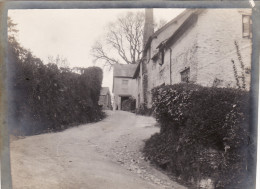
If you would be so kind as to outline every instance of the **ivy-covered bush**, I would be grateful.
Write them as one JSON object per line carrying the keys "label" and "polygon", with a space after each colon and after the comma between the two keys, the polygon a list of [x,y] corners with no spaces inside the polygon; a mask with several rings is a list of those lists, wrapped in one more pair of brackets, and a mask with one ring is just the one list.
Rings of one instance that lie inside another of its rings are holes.
{"label": "ivy-covered bush", "polygon": [[94,67],[87,68],[81,70],[81,74],[75,73],[70,68],[58,68],[56,64],[49,64],[45,65],[40,59],[33,56],[31,52],[23,48],[15,41],[9,43],[8,60],[8,64],[9,73],[13,73],[8,77],[10,94],[9,99],[9,107],[10,119],[12,128],[10,128],[13,133],[18,135],[22,134],[29,135],[37,134],[49,131],[57,131],[62,130],[70,126],[77,125],[83,123],[92,122],[100,120],[104,115],[99,106],[98,105],[98,101],[100,93],[103,76],[102,68]]}
{"label": "ivy-covered bush", "polygon": [[172,173],[186,182],[198,182],[204,178],[209,178],[213,180],[216,188],[246,188],[249,180],[248,173],[248,162],[250,162],[250,152],[248,151],[249,139],[250,137],[248,132],[249,126],[249,93],[241,90],[228,88],[211,88],[190,84],[177,84],[175,85],[159,87],[153,89],[153,106],[154,114],[161,127],[161,131],[150,138],[146,143],[144,150],[146,157],[161,167]]}
{"label": "ivy-covered bush", "polygon": [[122,104],[122,110],[125,111],[134,112],[136,107],[136,100],[132,97],[131,97],[128,99],[123,101]]}

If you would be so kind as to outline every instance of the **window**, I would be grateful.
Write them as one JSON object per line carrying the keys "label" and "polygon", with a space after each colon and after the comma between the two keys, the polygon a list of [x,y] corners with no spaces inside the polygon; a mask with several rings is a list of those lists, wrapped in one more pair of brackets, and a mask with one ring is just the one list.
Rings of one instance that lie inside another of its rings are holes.
{"label": "window", "polygon": [[252,38],[252,20],[250,15],[242,15],[242,32],[243,38]]}
{"label": "window", "polygon": [[128,80],[122,80],[122,85],[128,85]]}
{"label": "window", "polygon": [[181,77],[181,82],[184,82],[189,83],[190,81],[190,68],[186,68],[186,69],[181,72],[180,71]]}
{"label": "window", "polygon": [[159,58],[159,52],[155,52],[155,53],[151,59],[153,60],[153,63],[157,63],[156,62]]}
{"label": "window", "polygon": [[148,50],[148,60],[152,59],[151,58],[151,46]]}
{"label": "window", "polygon": [[159,54],[159,64],[162,65],[164,64],[164,50],[162,49]]}

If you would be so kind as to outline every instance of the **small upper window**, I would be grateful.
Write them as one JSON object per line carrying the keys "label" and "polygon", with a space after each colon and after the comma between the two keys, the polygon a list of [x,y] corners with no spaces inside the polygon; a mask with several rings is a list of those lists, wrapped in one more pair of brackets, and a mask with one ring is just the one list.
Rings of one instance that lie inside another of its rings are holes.
{"label": "small upper window", "polygon": [[155,52],[155,53],[151,59],[154,61],[152,62],[156,62],[159,58],[159,52]]}
{"label": "small upper window", "polygon": [[243,38],[252,38],[252,20],[250,15],[242,15],[242,22],[243,26],[242,31]]}
{"label": "small upper window", "polygon": [[162,65],[164,64],[164,50],[161,50],[159,54],[159,64]]}
{"label": "small upper window", "polygon": [[148,50],[148,60],[152,59],[151,58],[151,46]]}
{"label": "small upper window", "polygon": [[128,85],[128,80],[122,80],[122,84],[124,85]]}
{"label": "small upper window", "polygon": [[180,71],[181,77],[181,82],[184,82],[189,83],[190,81],[190,68],[186,68],[186,69],[181,72]]}

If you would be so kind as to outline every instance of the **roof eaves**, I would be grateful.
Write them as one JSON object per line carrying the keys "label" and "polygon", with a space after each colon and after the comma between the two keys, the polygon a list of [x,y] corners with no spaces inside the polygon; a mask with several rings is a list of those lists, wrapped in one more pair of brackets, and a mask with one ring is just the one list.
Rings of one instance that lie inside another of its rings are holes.
{"label": "roof eaves", "polygon": [[131,76],[114,76],[114,78],[134,78]]}
{"label": "roof eaves", "polygon": [[181,35],[196,22],[197,18],[197,17],[193,12],[181,25],[172,35],[172,36],[169,37],[167,41],[164,42],[163,46],[166,47],[167,47],[175,43],[176,39],[176,37]]}
{"label": "roof eaves", "polygon": [[140,71],[140,65],[142,61],[139,61],[139,62],[134,73],[133,78],[134,79],[136,79]]}
{"label": "roof eaves", "polygon": [[[180,31],[183,31],[183,29],[185,29],[184,31],[192,26],[192,25],[197,19],[197,15],[202,11],[195,11],[191,13],[186,19],[179,27],[169,38],[164,41],[163,41],[156,47],[160,49],[168,46],[173,44],[174,43],[173,39],[178,35],[180,35]],[[187,26],[186,28],[184,27]]]}
{"label": "roof eaves", "polygon": [[176,17],[174,18],[166,24],[161,28],[154,33],[154,34],[149,37],[147,42],[146,43],[144,50],[145,52],[150,45],[152,41],[152,39],[157,38],[158,35],[164,30],[170,26],[174,23],[175,23],[182,17],[188,13],[194,10],[191,9],[187,9],[185,10]]}
{"label": "roof eaves", "polygon": [[182,12],[177,16],[171,20],[166,24],[158,30],[152,35],[154,37],[158,35],[164,30],[174,23],[176,23],[180,18],[186,14],[186,13],[191,11],[191,9],[187,9]]}

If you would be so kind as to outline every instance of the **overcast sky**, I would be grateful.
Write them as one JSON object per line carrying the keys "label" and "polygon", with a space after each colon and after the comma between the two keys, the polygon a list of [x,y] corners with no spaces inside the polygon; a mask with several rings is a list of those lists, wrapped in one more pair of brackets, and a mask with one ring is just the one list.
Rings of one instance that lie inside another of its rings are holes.
{"label": "overcast sky", "polygon": [[[68,59],[70,67],[86,67],[93,66],[93,59],[90,53],[91,48],[95,42],[97,40],[102,37],[105,28],[107,24],[116,20],[118,16],[127,11],[144,11],[144,9],[65,9],[56,9],[42,10],[36,9],[28,10],[9,10],[8,15],[12,18],[13,22],[18,24],[17,29],[19,30],[18,37],[18,41],[26,48],[31,50],[34,55],[42,59],[46,64],[48,55],[56,57],[58,54]],[[157,20],[163,19],[169,21],[181,13],[185,9],[154,9],[154,19]],[[108,86],[112,91],[112,72],[106,69],[104,72],[103,86]]]}

